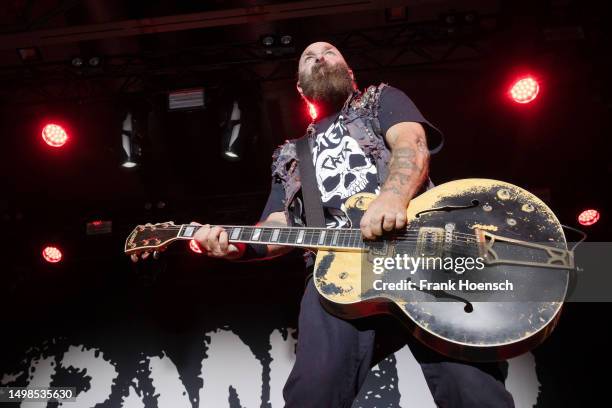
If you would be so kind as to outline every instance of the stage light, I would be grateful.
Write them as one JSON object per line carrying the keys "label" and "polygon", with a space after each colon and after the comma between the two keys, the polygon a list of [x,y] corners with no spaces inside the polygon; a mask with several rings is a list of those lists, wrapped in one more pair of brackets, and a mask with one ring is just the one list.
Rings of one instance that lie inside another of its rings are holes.
{"label": "stage light", "polygon": [[202,252],[202,250],[197,242],[193,239],[189,241],[189,248],[195,253],[201,254]]}
{"label": "stage light", "polygon": [[125,156],[121,166],[127,168],[132,168],[137,166],[141,155],[141,147],[134,131],[134,127],[132,121],[132,114],[128,112],[123,122],[122,129],[122,148]]}
{"label": "stage light", "polygon": [[168,108],[170,111],[183,110],[188,110],[205,109],[205,93],[204,88],[192,88],[190,89],[185,89],[173,91],[168,94]]}
{"label": "stage light", "polygon": [[272,58],[277,57],[282,57],[292,55],[296,52],[294,45],[295,40],[292,35],[284,34],[268,34],[260,36],[260,42],[262,46],[261,52],[263,56]]}
{"label": "stage light", "polygon": [[581,212],[578,217],[578,221],[581,225],[586,226],[590,226],[596,223],[597,223],[600,218],[600,214],[597,210],[593,209],[588,209]]}
{"label": "stage light", "polygon": [[62,252],[61,251],[58,247],[54,246],[47,246],[43,249],[42,254],[43,258],[46,262],[53,263],[57,263],[61,261],[63,256]]}
{"label": "stage light", "polygon": [[291,44],[293,40],[292,36],[288,35],[283,35],[280,39],[280,43],[285,46],[287,46]]}
{"label": "stage light", "polygon": [[35,47],[30,47],[26,48],[21,48],[17,49],[17,51],[22,61],[22,62],[27,63],[38,62],[42,60],[41,54],[39,49]]}
{"label": "stage light", "polygon": [[42,137],[46,144],[52,147],[60,147],[64,145],[68,139],[68,135],[64,128],[56,124],[50,123],[44,126],[42,130]]}
{"label": "stage light", "polygon": [[515,82],[510,89],[509,93],[511,97],[516,103],[525,104],[533,101],[537,96],[539,92],[539,84],[533,77],[529,76],[520,79]]}
{"label": "stage light", "polygon": [[84,63],[83,59],[80,57],[74,57],[71,61],[71,65],[76,68],[80,68]]}
{"label": "stage light", "polygon": [[112,221],[94,220],[96,221],[86,222],[86,234],[89,235],[108,234],[112,233]]}
{"label": "stage light", "polygon": [[444,16],[444,21],[449,25],[453,25],[457,22],[457,18],[456,15],[452,14],[449,14]]}
{"label": "stage light", "polygon": [[223,157],[230,161],[236,161],[240,159],[240,147],[241,113],[238,102],[234,100],[229,121],[222,140]]}
{"label": "stage light", "polygon": [[266,47],[271,47],[275,42],[275,37],[271,35],[266,35],[261,38],[261,43]]}
{"label": "stage light", "polygon": [[309,102],[307,102],[309,113],[310,116],[312,120],[313,121],[317,119],[318,115],[317,109],[315,105]]}
{"label": "stage light", "polygon": [[100,65],[101,61],[101,58],[97,56],[93,56],[88,60],[88,64],[92,67],[96,67]]}

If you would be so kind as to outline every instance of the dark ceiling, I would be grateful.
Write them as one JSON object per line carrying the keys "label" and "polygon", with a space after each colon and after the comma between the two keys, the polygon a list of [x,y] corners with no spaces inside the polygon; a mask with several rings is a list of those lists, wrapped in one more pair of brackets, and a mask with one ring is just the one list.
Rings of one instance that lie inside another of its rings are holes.
{"label": "dark ceiling", "polygon": [[[308,120],[294,87],[297,54],[311,41],[324,40],[336,43],[354,70],[360,86],[385,81],[407,92],[427,118],[446,133],[446,148],[432,160],[431,173],[435,183],[466,177],[498,178],[528,188],[548,202],[563,221],[574,226],[576,211],[588,206],[608,209],[610,167],[610,109],[612,101],[609,18],[603,3],[565,0],[537,1],[374,1],[156,1],[140,2],[108,1],[10,0],[0,10],[0,124],[4,143],[1,155],[3,182],[0,202],[3,230],[12,232],[13,263],[19,263],[44,241],[57,240],[89,248],[83,251],[95,259],[97,242],[86,241],[85,222],[97,219],[113,219],[114,231],[107,244],[117,249],[132,226],[147,221],[255,222],[267,195],[271,150],[285,139],[300,136]],[[146,129],[144,165],[134,170],[119,167],[121,120],[127,111],[137,112]],[[220,158],[220,139],[231,101],[236,99],[245,105],[245,153],[241,161],[233,163]],[[517,106],[505,101],[504,92],[510,80],[526,70],[536,74],[543,84],[540,99],[528,106]],[[205,87],[207,109],[193,112],[166,112],[167,92],[188,87]],[[72,138],[66,148],[54,152],[40,141],[40,125],[51,118],[67,124]],[[294,44],[267,55],[259,38],[264,34],[292,35]],[[477,15],[476,24],[448,25],[443,18],[449,13]],[[102,58],[98,67],[73,67],[72,58]],[[35,49],[35,61],[22,61],[18,49]],[[602,238],[606,222],[592,233]]]}

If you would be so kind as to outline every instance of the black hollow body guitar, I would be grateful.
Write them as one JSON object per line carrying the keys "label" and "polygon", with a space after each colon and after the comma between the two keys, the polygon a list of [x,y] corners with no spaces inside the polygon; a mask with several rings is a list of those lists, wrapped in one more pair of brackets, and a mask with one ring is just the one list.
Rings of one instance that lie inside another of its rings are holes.
{"label": "black hollow body guitar", "polygon": [[[573,253],[569,250],[561,225],[552,211],[536,196],[514,185],[489,179],[464,179],[442,184],[412,199],[407,212],[408,226],[374,241],[364,240],[358,228],[335,229],[291,227],[225,226],[231,242],[283,245],[317,250],[314,274],[314,283],[327,310],[340,317],[348,319],[383,313],[392,314],[401,320],[419,340],[442,354],[469,361],[491,361],[511,358],[532,349],[548,337],[557,323],[570,284],[570,272],[574,269]],[[127,238],[124,253],[131,254],[160,249],[173,241],[192,239],[199,226],[164,223],[151,226],[137,226]],[[376,195],[364,193],[347,198],[344,208],[353,225],[359,225],[358,220]],[[441,268],[442,261],[454,263],[454,269]]]}

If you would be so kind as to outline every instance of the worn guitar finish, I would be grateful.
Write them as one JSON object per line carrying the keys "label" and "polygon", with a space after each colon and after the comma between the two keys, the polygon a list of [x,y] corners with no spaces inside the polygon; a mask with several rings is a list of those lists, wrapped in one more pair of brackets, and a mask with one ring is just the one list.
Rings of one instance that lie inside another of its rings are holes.
{"label": "worn guitar finish", "polygon": [[[324,306],[332,313],[344,318],[356,318],[373,314],[390,313],[399,318],[419,340],[441,353],[455,358],[474,361],[489,361],[507,359],[523,353],[541,343],[555,327],[568,290],[570,272],[573,268],[573,253],[569,251],[561,226],[552,211],[534,195],[516,186],[499,181],[484,179],[467,179],[450,182],[431,189],[411,201],[407,212],[409,221],[406,229],[393,232],[375,241],[364,241],[358,228],[341,229],[247,226],[222,226],[227,230],[230,242],[260,243],[317,249],[314,282]],[[410,257],[481,257],[485,267],[460,273],[419,268],[411,273],[405,270],[391,268],[379,274],[373,272],[372,263],[376,257],[392,257],[405,254]],[[126,240],[125,253],[130,254],[161,248],[176,240],[191,240],[199,226],[166,223],[136,227]],[[478,282],[512,281],[517,290],[503,293],[479,290],[374,290],[373,282],[378,279],[395,283],[406,281],[417,282],[424,280],[437,282],[467,280]],[[365,193],[350,197],[345,204],[345,210],[353,225],[359,225],[359,219],[375,196]]]}
{"label": "worn guitar finish", "polygon": [[[450,357],[474,361],[488,361],[506,359],[521,354],[538,345],[551,333],[557,322],[568,287],[570,270],[573,266],[572,254],[568,251],[562,228],[552,211],[540,200],[529,192],[507,183],[483,179],[468,179],[446,183],[428,191],[412,200],[408,209],[409,230],[415,230],[416,244],[390,240],[383,248],[373,246],[369,251],[392,256],[396,253],[419,255],[444,256],[451,252],[473,256],[483,256],[488,266],[476,278],[481,281],[496,281],[511,276],[513,282],[521,284],[521,297],[514,302],[507,293],[501,302],[492,301],[485,293],[406,291],[371,291],[372,281],[380,277],[365,268],[367,256],[349,252],[318,250],[314,274],[315,284],[327,309],[338,316],[350,318],[382,313],[390,313],[400,318],[420,341]],[[352,197],[346,203],[348,214],[356,220],[376,196],[365,194]],[[444,248],[444,239],[450,228],[450,235],[464,237],[461,243]],[[415,282],[430,275],[419,270],[414,276],[404,272],[403,276]],[[470,279],[471,270],[460,275],[450,273],[450,279]],[[500,237],[510,238],[517,241],[503,242]],[[535,246],[520,245],[525,241]],[[524,301],[530,299],[547,301]]]}

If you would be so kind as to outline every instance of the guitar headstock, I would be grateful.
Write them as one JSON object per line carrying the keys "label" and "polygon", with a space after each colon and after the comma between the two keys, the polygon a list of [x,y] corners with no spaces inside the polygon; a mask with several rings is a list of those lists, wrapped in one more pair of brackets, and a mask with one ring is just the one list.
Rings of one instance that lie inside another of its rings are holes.
{"label": "guitar headstock", "polygon": [[176,225],[172,222],[167,222],[163,223],[139,225],[129,234],[125,244],[124,252],[129,255],[139,253],[146,251],[154,251],[159,250],[178,238],[181,227]]}

